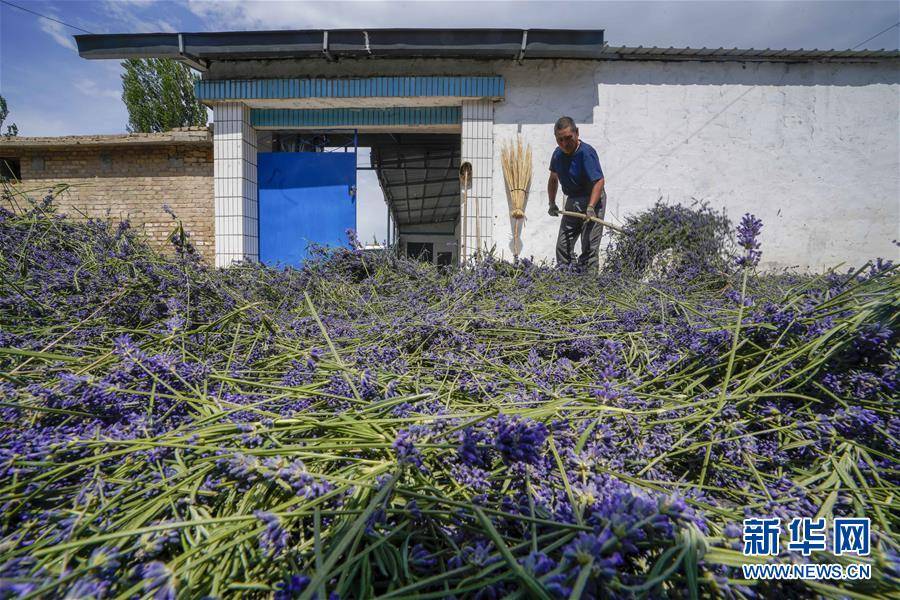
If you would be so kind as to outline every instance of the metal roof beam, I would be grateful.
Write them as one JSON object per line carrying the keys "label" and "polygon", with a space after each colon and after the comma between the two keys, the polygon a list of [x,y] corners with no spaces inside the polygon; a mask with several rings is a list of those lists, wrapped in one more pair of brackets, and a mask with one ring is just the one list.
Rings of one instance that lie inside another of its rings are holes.
{"label": "metal roof beam", "polygon": [[178,43],[180,60],[200,72],[207,72],[209,65],[209,61],[207,60],[190,55],[185,52],[184,45],[183,34],[179,33],[178,36]]}
{"label": "metal roof beam", "polygon": [[[453,160],[451,159],[448,164],[448,165],[441,182],[440,194],[443,194],[444,190],[445,184],[448,180],[448,176],[453,165]],[[432,214],[432,220],[435,220],[437,217],[437,213],[438,203],[436,203],[433,209]]]}
{"label": "metal roof beam", "polygon": [[[424,178],[426,179],[421,179],[409,181],[409,185],[416,185],[435,184],[449,182],[456,180],[456,178],[440,179],[432,179]],[[394,181],[393,183],[394,187],[400,187],[407,184]],[[392,183],[391,179],[386,177],[389,184]],[[404,172],[407,170],[403,170]]]}
{"label": "metal roof beam", "polygon": [[394,199],[399,202],[406,202],[429,199],[442,198],[446,198],[450,200],[454,200],[455,196],[450,194],[432,194],[428,195],[418,195],[410,197],[400,198]]}
{"label": "metal roof beam", "polygon": [[[414,166],[414,165],[408,163],[420,163],[424,159],[407,158],[405,163],[401,163],[398,161],[392,161],[389,165],[382,161],[381,166],[386,169],[404,169],[408,168],[412,169],[429,168],[427,164],[423,166],[419,165]],[[447,161],[454,162],[454,160],[458,158],[457,154],[439,157],[431,157],[433,160],[442,162]],[[430,168],[441,168],[439,167],[431,166]]]}

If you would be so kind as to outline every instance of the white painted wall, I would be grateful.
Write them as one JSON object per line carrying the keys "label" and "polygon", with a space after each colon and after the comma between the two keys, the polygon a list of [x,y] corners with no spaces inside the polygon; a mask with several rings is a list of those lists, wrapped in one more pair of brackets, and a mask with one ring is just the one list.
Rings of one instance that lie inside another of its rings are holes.
{"label": "white painted wall", "polygon": [[495,105],[494,240],[508,258],[512,251],[512,232],[499,158],[501,143],[521,131],[534,150],[534,173],[522,236],[522,256],[553,259],[558,220],[546,214],[548,202],[546,188],[549,159],[555,145],[552,128],[557,117],[568,114],[578,122],[581,138],[596,147],[605,173],[608,196],[607,219],[615,222],[651,206],[660,197],[669,202],[690,203],[693,198],[707,200],[715,208],[723,207],[736,223],[746,211],[763,219],[761,268],[770,269],[793,266],[818,270],[839,264],[858,265],[873,257],[900,258],[892,240],[900,238],[900,72],[897,63],[864,64],[660,62],[548,62],[526,69],[511,64],[498,70],[506,79],[506,101]]}

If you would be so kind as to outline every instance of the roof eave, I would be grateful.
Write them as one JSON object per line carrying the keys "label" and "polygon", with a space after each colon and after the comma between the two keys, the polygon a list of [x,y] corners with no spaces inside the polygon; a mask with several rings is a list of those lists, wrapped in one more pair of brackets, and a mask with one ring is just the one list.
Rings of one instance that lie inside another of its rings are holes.
{"label": "roof eave", "polygon": [[294,58],[321,58],[327,60],[343,58],[462,58],[515,59],[544,58],[595,59],[604,51],[604,30],[506,29],[486,29],[427,29],[309,30],[125,34],[87,34],[74,36],[80,56],[87,59],[162,58],[203,60],[201,61]]}
{"label": "roof eave", "polygon": [[178,131],[144,134],[128,134],[101,136],[64,136],[42,137],[13,137],[0,139],[0,152],[10,153],[20,150],[51,150],[106,147],[197,145],[212,145],[212,136],[210,128],[189,131]]}

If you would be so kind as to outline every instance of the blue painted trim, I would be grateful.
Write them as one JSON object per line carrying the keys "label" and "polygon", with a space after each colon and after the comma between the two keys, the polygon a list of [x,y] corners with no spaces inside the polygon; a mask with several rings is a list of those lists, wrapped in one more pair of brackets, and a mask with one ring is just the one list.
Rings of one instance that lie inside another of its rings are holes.
{"label": "blue painted trim", "polygon": [[457,125],[461,123],[461,108],[457,106],[445,107],[405,107],[383,108],[342,108],[320,109],[251,109],[250,121],[253,127],[349,127],[372,126],[421,125]]}
{"label": "blue painted trim", "polygon": [[195,83],[195,91],[198,99],[207,101],[257,99],[339,98],[400,97],[456,97],[479,98],[485,97],[502,98],[505,92],[505,83],[502,76],[474,76],[460,77],[424,76],[399,76],[401,77],[337,78],[276,79],[242,80],[202,80]]}

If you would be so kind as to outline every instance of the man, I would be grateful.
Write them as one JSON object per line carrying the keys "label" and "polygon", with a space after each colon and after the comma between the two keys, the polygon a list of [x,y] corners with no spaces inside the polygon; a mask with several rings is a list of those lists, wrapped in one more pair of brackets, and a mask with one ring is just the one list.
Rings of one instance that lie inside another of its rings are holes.
{"label": "man", "polygon": [[[559,216],[559,209],[555,202],[559,183],[566,197],[565,211],[584,213],[586,217],[604,218],[606,207],[606,194],[604,188],[604,175],[595,149],[579,139],[578,128],[571,117],[562,117],[555,123],[554,132],[558,146],[551,157],[548,193],[550,205],[549,212],[550,216]],[[573,249],[577,239],[581,236],[581,251],[577,262],[580,267],[588,267],[596,272],[599,265],[599,248],[603,227],[595,222],[584,218],[563,215],[560,225],[556,249],[556,256],[558,265],[568,265],[573,263]]]}

